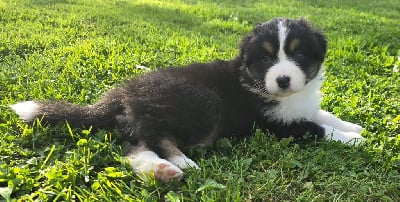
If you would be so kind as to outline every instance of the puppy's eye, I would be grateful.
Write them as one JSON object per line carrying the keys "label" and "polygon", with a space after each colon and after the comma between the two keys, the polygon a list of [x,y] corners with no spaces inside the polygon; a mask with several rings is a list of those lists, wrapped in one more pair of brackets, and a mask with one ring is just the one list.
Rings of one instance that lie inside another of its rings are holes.
{"label": "puppy's eye", "polygon": [[299,61],[303,60],[305,56],[304,55],[300,53],[296,53],[295,55],[294,53],[294,59]]}
{"label": "puppy's eye", "polygon": [[262,61],[265,63],[267,63],[271,62],[271,58],[267,55],[265,56],[264,56]]}

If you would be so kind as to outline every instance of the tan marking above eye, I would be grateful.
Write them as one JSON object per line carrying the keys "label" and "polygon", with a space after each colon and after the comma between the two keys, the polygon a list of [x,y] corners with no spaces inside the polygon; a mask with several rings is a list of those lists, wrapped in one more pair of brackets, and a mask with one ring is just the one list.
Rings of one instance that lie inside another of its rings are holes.
{"label": "tan marking above eye", "polygon": [[268,42],[264,42],[262,46],[264,49],[265,47],[265,49],[270,55],[274,55],[274,48],[272,44]]}
{"label": "tan marking above eye", "polygon": [[295,39],[291,41],[289,45],[289,52],[292,53],[300,46],[300,41],[299,39]]}

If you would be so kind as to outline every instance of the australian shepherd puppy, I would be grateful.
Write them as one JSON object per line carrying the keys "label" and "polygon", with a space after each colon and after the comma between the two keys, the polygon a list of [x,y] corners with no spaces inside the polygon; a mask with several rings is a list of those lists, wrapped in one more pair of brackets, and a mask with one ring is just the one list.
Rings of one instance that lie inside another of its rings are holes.
{"label": "australian shepherd puppy", "polygon": [[26,101],[10,106],[25,122],[33,122],[37,117],[50,125],[66,121],[73,127],[118,128],[123,134],[123,138],[131,142],[124,152],[135,172],[139,174],[153,174],[157,179],[165,181],[181,178],[183,169],[200,167],[183,153],[196,145],[206,145],[221,137],[248,136],[252,134],[254,126],[273,133],[278,137],[302,137],[305,133],[332,140],[336,140],[346,143],[358,143],[363,139],[360,134],[363,128],[358,125],[341,120],[330,113],[320,109],[320,89],[323,81],[321,68],[327,49],[327,42],[323,34],[314,28],[304,19],[295,20],[291,19],[278,18],[256,25],[253,31],[243,39],[240,45],[240,55],[228,61],[219,60],[209,63],[193,64],[183,67],[169,68],[155,71],[133,78],[105,94],[103,98],[93,105],[81,106],[59,101]]}

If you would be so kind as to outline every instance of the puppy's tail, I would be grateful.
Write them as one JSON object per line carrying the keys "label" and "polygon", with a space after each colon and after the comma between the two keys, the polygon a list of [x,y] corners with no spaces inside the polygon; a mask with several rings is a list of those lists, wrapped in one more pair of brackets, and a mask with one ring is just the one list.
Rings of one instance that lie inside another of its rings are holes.
{"label": "puppy's tail", "polygon": [[66,121],[73,127],[82,127],[80,126],[92,127],[96,129],[113,127],[112,126],[116,124],[116,116],[122,113],[123,109],[119,99],[103,99],[93,105],[82,106],[60,101],[27,101],[18,103],[10,106],[22,120],[31,123],[38,119],[47,124],[54,125],[60,122]]}

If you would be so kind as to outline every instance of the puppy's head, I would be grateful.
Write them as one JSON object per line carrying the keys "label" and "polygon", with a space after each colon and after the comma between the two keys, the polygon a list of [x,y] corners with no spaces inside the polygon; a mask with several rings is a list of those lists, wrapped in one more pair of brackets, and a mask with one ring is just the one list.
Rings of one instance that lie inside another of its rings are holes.
{"label": "puppy's head", "polygon": [[240,56],[243,62],[242,71],[242,79],[247,87],[264,94],[275,97],[285,97],[300,91],[311,81],[316,78],[321,68],[326,52],[327,43],[324,35],[312,27],[306,20],[302,19],[297,20],[280,18],[276,18],[256,26],[250,35],[244,38],[240,46]]}

